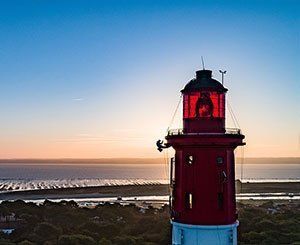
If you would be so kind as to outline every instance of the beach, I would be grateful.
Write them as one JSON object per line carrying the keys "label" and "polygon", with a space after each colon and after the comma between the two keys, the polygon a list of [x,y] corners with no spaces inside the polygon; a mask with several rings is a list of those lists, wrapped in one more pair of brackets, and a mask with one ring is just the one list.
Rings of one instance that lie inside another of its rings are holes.
{"label": "beach", "polygon": [[[31,190],[21,191],[0,192],[0,200],[16,200],[20,199],[25,200],[52,199],[59,199],[98,198],[124,197],[153,196],[168,196],[170,191],[169,189],[169,185],[165,184],[148,184],[144,185],[131,185],[109,186],[79,187],[70,188],[50,189]],[[257,183],[242,183],[238,181],[236,183],[237,195],[253,195],[258,194],[265,197],[269,195],[274,196],[300,196],[300,182],[281,182],[275,183],[271,182]]]}

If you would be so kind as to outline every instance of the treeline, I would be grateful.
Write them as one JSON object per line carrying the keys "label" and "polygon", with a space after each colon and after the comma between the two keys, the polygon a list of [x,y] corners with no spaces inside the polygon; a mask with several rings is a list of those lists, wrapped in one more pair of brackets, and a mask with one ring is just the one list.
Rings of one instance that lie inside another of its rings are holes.
{"label": "treeline", "polygon": [[299,201],[282,203],[278,203],[272,201],[268,201],[259,205],[246,205],[239,202],[239,219],[240,223],[239,232],[239,238],[240,244],[263,244],[267,245],[286,244],[296,244],[300,245],[300,206]]}
{"label": "treeline", "polygon": [[[16,221],[14,221],[16,229],[9,235],[0,232],[0,244],[18,244],[22,245],[41,244],[49,245],[53,244],[64,245],[75,245],[79,244],[96,245],[140,245],[138,244],[149,245],[160,244],[165,245],[170,244],[171,232],[170,234],[169,211],[168,206],[164,206],[161,210],[150,207],[147,209],[142,209],[134,205],[123,206],[119,204],[100,204],[94,208],[86,208],[78,207],[77,203],[73,201],[68,202],[64,201],[57,203],[46,201],[40,205],[18,201],[11,202],[5,201],[0,204],[0,216],[4,217],[13,213],[15,214]],[[270,202],[266,202],[259,205],[247,204],[239,204],[239,218],[240,222],[239,231],[239,244],[300,244],[300,208],[299,203],[285,203],[281,204]]]}
{"label": "treeline", "polygon": [[57,203],[46,201],[41,205],[37,205],[32,203],[26,203],[22,201],[9,202],[5,201],[0,204],[0,214],[6,214],[15,213],[20,220],[19,227],[10,235],[1,234],[0,244],[19,244],[23,245],[36,244],[43,244],[47,245],[54,244],[87,244],[91,245],[96,244],[106,245],[111,244],[122,244],[126,245],[135,244],[146,244],[150,245],[157,244],[169,244],[170,231],[168,207],[166,206],[161,209],[150,208],[145,210],[139,208],[134,205],[122,206],[118,204],[113,205],[109,204],[99,205],[94,208],[82,208],[78,207],[77,203],[72,201],[68,202],[64,201]]}

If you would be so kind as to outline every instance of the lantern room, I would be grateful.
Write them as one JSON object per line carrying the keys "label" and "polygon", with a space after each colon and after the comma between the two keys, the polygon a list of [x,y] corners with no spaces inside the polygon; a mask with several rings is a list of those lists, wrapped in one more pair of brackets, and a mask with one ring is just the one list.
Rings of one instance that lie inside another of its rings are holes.
{"label": "lantern room", "polygon": [[182,92],[183,96],[183,120],[184,132],[189,133],[225,133],[225,94],[227,91],[220,82],[212,78],[212,71],[208,70],[200,70],[196,72],[196,78],[191,80],[184,88],[181,92]]}

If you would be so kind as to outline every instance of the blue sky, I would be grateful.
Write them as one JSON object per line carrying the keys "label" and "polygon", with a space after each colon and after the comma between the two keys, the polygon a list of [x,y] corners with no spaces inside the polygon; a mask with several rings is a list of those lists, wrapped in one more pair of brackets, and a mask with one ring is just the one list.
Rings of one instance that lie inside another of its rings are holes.
{"label": "blue sky", "polygon": [[[300,90],[298,73],[300,66],[299,28],[300,24],[300,3],[296,1],[117,1],[0,1],[0,109],[2,113],[0,128],[0,158],[39,157],[159,157],[154,145],[155,140],[164,136],[180,94],[180,90],[201,66],[201,56],[205,57],[205,67],[212,70],[215,78],[220,79],[219,69],[227,70],[225,85],[229,88],[228,97],[246,137],[246,156],[299,156],[300,118]],[[173,126],[178,128],[181,114],[178,114]],[[233,126],[228,113],[227,126]]]}

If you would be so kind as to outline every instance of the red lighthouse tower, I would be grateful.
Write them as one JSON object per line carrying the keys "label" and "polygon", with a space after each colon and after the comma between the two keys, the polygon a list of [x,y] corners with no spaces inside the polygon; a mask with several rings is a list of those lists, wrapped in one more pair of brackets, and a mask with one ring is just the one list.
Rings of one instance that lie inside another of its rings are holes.
{"label": "red lighthouse tower", "polygon": [[238,129],[225,129],[225,96],[227,89],[219,82],[212,78],[212,70],[200,70],[196,72],[196,78],[192,79],[181,92],[183,96],[183,129],[170,130],[166,136],[167,146],[172,146],[175,150],[175,157],[171,159],[171,196],[170,200],[172,227],[172,244],[237,244],[236,228],[238,224],[236,212],[235,187],[235,166],[234,149],[238,146],[244,145],[243,141],[244,137]]}

